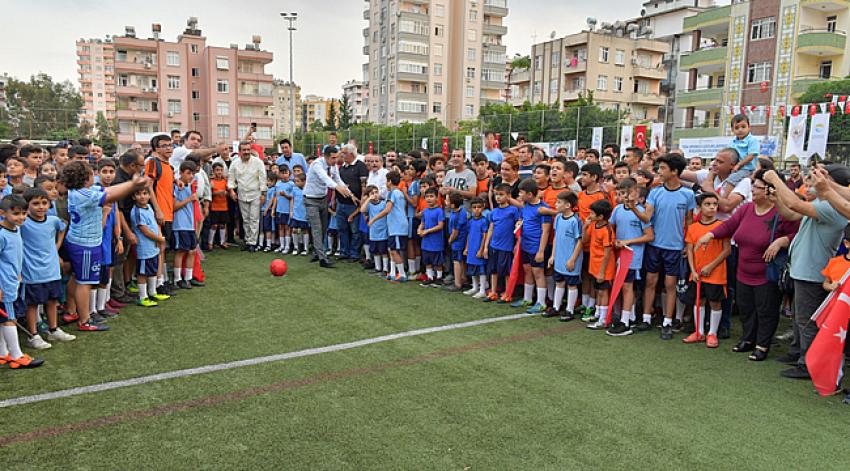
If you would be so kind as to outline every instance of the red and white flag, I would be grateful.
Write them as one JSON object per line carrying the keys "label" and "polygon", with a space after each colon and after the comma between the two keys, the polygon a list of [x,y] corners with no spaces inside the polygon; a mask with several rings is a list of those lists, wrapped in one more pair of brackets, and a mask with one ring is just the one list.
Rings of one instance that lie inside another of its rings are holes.
{"label": "red and white flag", "polygon": [[639,125],[634,127],[634,139],[635,139],[634,143],[635,147],[646,150],[646,136],[647,126],[643,125]]}
{"label": "red and white flag", "polygon": [[610,325],[611,323],[612,312],[629,270],[634,254],[634,250],[627,246],[624,246],[622,250],[619,251],[618,262],[618,267],[616,272],[610,297],[609,298],[609,304],[605,325]]}
{"label": "red and white flag", "polygon": [[819,327],[819,331],[811,345],[806,353],[806,365],[814,385],[820,395],[827,396],[834,393],[843,375],[844,351],[847,334],[848,322],[850,318],[850,284],[845,280],[829,299],[824,302],[824,308],[816,313]]}

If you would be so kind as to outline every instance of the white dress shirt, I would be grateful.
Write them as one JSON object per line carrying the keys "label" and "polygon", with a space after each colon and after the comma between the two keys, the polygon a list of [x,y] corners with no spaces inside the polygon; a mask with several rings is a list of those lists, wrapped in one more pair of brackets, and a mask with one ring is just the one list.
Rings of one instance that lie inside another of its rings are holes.
{"label": "white dress shirt", "polygon": [[326,197],[329,190],[335,189],[339,186],[344,185],[339,175],[337,166],[329,167],[325,158],[317,158],[310,166],[306,176],[306,180],[303,192],[305,197],[314,198],[319,198]]}
{"label": "white dress shirt", "polygon": [[228,174],[228,189],[233,189],[237,190],[239,200],[246,201],[251,201],[260,197],[261,194],[266,192],[267,188],[266,183],[266,172],[264,164],[259,158],[251,157],[246,163],[240,158],[235,160],[231,165]]}
{"label": "white dress shirt", "polygon": [[370,170],[369,175],[367,179],[367,186],[372,185],[376,186],[379,190],[380,195],[382,199],[386,198],[388,193],[387,188],[387,180],[386,176],[389,170],[383,167],[375,171]]}

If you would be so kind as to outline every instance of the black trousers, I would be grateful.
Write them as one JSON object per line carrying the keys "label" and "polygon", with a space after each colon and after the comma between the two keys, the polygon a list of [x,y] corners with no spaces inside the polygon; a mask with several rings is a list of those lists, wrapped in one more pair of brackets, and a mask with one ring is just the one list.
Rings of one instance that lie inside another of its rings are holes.
{"label": "black trousers", "polygon": [[778,325],[780,312],[781,294],[776,284],[769,282],[763,285],[753,286],[738,281],[735,295],[739,314],[743,325],[743,331],[740,341],[752,342],[764,348],[769,348]]}

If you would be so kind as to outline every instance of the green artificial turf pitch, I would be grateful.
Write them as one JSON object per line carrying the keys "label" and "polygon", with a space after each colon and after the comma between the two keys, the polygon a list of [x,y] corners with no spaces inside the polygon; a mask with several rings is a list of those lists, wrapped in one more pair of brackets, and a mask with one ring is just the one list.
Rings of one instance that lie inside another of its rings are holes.
{"label": "green artificial turf pitch", "polygon": [[[656,331],[618,339],[587,330],[577,321],[566,324],[534,317],[406,338],[341,351],[0,409],[0,469],[561,469],[849,469],[846,448],[850,408],[836,398],[818,398],[810,383],[780,379],[778,362],[753,363],[730,351],[733,342],[725,340],[717,350],[680,344],[681,334],[672,342],[661,342]],[[339,264],[335,270],[323,270],[301,257],[286,256],[290,271],[284,279],[269,276],[270,255],[219,251],[207,257],[208,287],[181,293],[157,309],[126,308],[107,333],[79,333],[78,340],[43,352],[46,366],[26,372],[0,368],[0,400],[199,366],[336,344],[410,330],[517,313],[514,309],[411,283],[397,285],[367,274],[356,264]]]}

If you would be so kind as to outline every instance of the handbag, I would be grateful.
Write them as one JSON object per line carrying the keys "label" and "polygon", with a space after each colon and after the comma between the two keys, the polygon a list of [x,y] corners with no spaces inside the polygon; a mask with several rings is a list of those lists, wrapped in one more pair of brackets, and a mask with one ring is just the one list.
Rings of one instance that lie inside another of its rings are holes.
{"label": "handbag", "polygon": [[[766,273],[766,277],[769,282],[776,283],[782,293],[789,293],[793,292],[793,282],[790,276],[790,253],[789,249],[783,248],[777,253],[775,258],[771,262],[767,262]],[[777,214],[773,217],[770,241],[771,245],[775,241],[776,231],[778,224],[779,215]]]}

